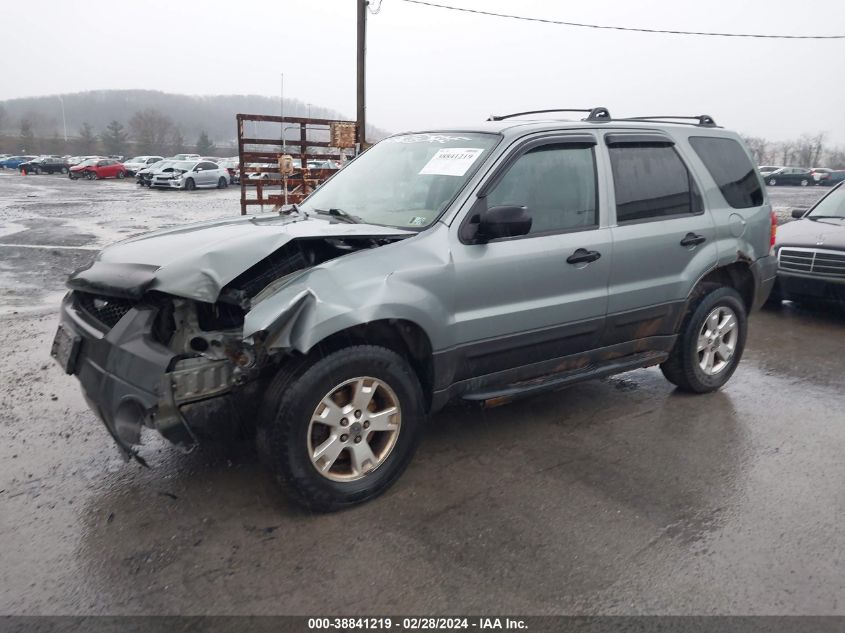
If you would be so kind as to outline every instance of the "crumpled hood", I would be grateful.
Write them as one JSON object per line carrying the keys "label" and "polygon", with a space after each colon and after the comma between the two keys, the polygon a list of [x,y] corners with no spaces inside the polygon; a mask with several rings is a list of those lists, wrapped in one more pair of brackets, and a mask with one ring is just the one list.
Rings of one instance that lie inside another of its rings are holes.
{"label": "crumpled hood", "polygon": [[282,216],[276,213],[265,214],[208,221],[152,232],[114,244],[102,250],[91,265],[72,274],[67,282],[70,288],[139,299],[147,290],[157,290],[165,293],[207,302],[215,302],[223,287],[243,272],[294,239],[329,237],[382,237],[413,234],[413,232],[395,228],[364,224],[335,223],[323,218],[304,218],[298,215]]}
{"label": "crumpled hood", "polygon": [[778,227],[777,240],[779,246],[790,246],[816,248],[845,249],[845,221],[834,219],[823,219],[817,220],[801,219]]}

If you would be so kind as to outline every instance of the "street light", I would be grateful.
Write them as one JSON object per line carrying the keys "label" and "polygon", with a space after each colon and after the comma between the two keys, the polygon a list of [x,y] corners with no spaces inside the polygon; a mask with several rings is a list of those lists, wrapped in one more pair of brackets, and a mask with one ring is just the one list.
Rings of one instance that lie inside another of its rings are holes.
{"label": "street light", "polygon": [[66,120],[63,99],[61,95],[57,95],[58,100],[59,99],[61,106],[63,124],[64,134],[64,140],[66,144],[68,140]]}

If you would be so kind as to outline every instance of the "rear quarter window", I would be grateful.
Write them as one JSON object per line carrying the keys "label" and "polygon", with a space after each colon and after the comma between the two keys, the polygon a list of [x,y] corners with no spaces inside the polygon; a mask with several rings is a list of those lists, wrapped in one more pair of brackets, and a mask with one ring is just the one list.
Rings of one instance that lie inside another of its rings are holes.
{"label": "rear quarter window", "polygon": [[689,137],[689,143],[702,161],[728,203],[733,208],[748,208],[762,206],[764,198],[761,183],[750,160],[740,144],[734,139],[718,137]]}

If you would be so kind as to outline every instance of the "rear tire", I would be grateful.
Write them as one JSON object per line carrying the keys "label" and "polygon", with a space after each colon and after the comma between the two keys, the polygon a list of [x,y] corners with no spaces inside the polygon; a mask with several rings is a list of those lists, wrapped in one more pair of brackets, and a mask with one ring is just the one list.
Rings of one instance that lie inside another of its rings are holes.
{"label": "rear tire", "polygon": [[681,390],[694,393],[705,393],[718,390],[729,380],[741,359],[747,335],[747,312],[741,296],[735,289],[728,287],[719,287],[709,292],[705,292],[691,304],[669,358],[660,366],[664,376]]}
{"label": "rear tire", "polygon": [[800,185],[803,187],[805,187],[809,185],[810,184],[808,180],[807,179],[803,179],[800,181]]}
{"label": "rear tire", "polygon": [[[294,499],[311,510],[334,511],[366,501],[384,492],[404,471],[411,459],[418,443],[425,415],[423,395],[419,380],[405,359],[389,349],[373,346],[353,346],[313,359],[303,359],[298,366],[283,368],[271,383],[259,419],[258,441],[260,450],[279,481],[286,484]],[[372,402],[356,410],[353,394],[364,394],[371,389],[369,398],[358,402]],[[392,407],[397,411],[377,422],[376,415]],[[380,431],[375,427],[388,423],[391,430]],[[322,404],[330,400],[335,403],[332,409]],[[364,450],[370,457],[362,459],[359,450]]]}
{"label": "rear tire", "polygon": [[220,177],[218,181],[218,186],[217,184],[218,189],[223,189],[227,188],[229,183],[227,179],[223,177]]}
{"label": "rear tire", "polygon": [[120,170],[117,174],[117,178],[122,180],[123,179],[125,178],[126,174],[125,172],[121,171]]}
{"label": "rear tire", "polygon": [[768,180],[768,185],[770,186],[774,186],[777,184],[777,180],[773,178],[772,178]]}

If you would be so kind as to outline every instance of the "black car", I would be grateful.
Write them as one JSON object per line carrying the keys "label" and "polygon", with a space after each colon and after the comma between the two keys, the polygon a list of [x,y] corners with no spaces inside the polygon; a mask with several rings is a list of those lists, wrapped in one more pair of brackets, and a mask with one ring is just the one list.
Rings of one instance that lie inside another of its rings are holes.
{"label": "black car", "polygon": [[770,297],[770,302],[779,303],[782,298],[799,302],[817,300],[845,302],[845,184],[840,183],[805,213],[800,211],[793,212],[798,221],[785,224],[778,229],[775,250],[778,264],[776,285]]}
{"label": "black car", "polygon": [[30,174],[40,174],[45,173],[50,174],[59,173],[64,174],[68,173],[69,166],[63,158],[55,157],[45,157],[43,158],[37,158],[19,165],[18,168],[21,173]]}
{"label": "black car", "polygon": [[815,184],[815,180],[810,169],[793,167],[784,167],[764,176],[765,183],[770,186],[785,185],[795,185],[806,186]]}

